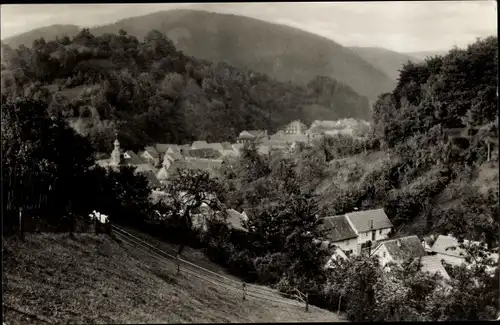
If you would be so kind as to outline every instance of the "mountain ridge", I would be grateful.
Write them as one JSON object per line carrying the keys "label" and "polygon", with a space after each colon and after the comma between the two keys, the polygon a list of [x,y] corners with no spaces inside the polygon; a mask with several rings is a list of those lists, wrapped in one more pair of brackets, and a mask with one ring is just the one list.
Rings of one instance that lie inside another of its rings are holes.
{"label": "mountain ridge", "polygon": [[[90,28],[90,32],[96,36],[106,33],[115,33],[122,29],[141,39],[152,29],[156,29],[173,39],[176,46],[188,55],[212,61],[226,61],[232,65],[246,68],[267,74],[271,77],[281,81],[305,84],[318,75],[332,77],[349,85],[360,94],[366,96],[373,102],[380,94],[393,88],[394,80],[349,49],[325,37],[292,27],[253,18],[231,14],[214,13],[202,10],[176,9],[123,19],[111,24]],[[11,46],[20,46],[21,40],[28,43],[30,32],[7,38],[3,42]],[[67,28],[60,28],[52,38],[64,33],[69,34],[74,32],[74,26]],[[30,34],[37,35],[41,34],[37,29]],[[313,47],[316,51],[310,51]]]}

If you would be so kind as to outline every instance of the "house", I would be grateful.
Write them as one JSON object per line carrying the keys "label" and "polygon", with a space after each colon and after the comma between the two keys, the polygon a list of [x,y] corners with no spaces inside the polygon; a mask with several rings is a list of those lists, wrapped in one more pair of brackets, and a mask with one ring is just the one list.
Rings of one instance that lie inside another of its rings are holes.
{"label": "house", "polygon": [[358,246],[358,234],[354,230],[345,215],[339,215],[337,216],[326,217],[321,219],[322,223],[321,225],[322,229],[326,232],[326,244],[333,244],[341,249],[347,255],[354,254],[359,255]]}
{"label": "house", "polygon": [[171,164],[176,161],[180,160],[184,160],[185,158],[183,154],[185,152],[181,152],[181,149],[172,147],[165,152],[163,159],[162,166],[168,169]]}
{"label": "house", "polygon": [[[431,251],[437,255],[440,259],[444,260],[447,264],[458,266],[463,264],[467,264],[470,266],[466,261],[467,252],[463,249],[459,247],[460,244],[456,238],[450,235],[445,236],[443,235],[439,235],[434,243],[431,248]],[[494,260],[497,264],[499,257],[497,253],[490,253],[488,257]],[[474,241],[464,240],[465,245],[471,244],[476,245],[480,245],[480,242]],[[490,272],[494,271],[494,267],[489,267],[486,269]]]}
{"label": "house", "polygon": [[282,144],[283,145],[290,145],[297,142],[308,143],[310,142],[310,138],[308,134],[287,134],[283,131],[278,131],[277,133],[273,134],[270,138],[270,140],[275,141]]}
{"label": "house", "polygon": [[179,149],[185,147],[189,147],[191,146],[172,144],[164,144],[157,143],[155,146],[156,151],[161,155],[166,153],[169,148],[175,148]]}
{"label": "house", "polygon": [[267,130],[252,130],[248,131],[242,131],[239,135],[237,141],[237,143],[241,143],[260,142],[268,139],[268,137]]}
{"label": "house", "polygon": [[348,258],[348,257],[344,252],[343,250],[338,247],[336,247],[333,253],[325,265],[325,268],[329,269],[330,268],[334,268],[333,263],[334,261],[339,260],[347,260]]}
{"label": "house", "polygon": [[196,158],[205,159],[222,159],[222,152],[212,148],[201,148],[199,149],[193,149],[187,150],[186,157],[186,159]]}
{"label": "house", "polygon": [[135,167],[134,174],[142,174],[146,177],[151,188],[160,188],[162,185],[156,177],[157,169],[147,161],[142,159],[136,154],[133,151],[129,150],[122,152],[119,140],[115,138],[114,144],[114,148],[109,159],[103,159],[96,161],[96,164],[106,168],[111,168],[118,171],[120,167],[124,166],[128,166]]}
{"label": "house", "polygon": [[286,134],[298,135],[303,134],[307,131],[308,127],[303,123],[299,120],[294,120],[296,121],[293,121],[284,127],[283,131]]}
{"label": "house", "polygon": [[193,149],[207,148],[206,147],[207,143],[208,145],[207,141],[202,140],[200,141],[194,141],[191,147]]}
{"label": "house", "polygon": [[416,236],[409,236],[380,242],[372,251],[371,256],[378,256],[380,261],[380,265],[383,267],[391,262],[400,263],[410,258],[417,258],[427,256],[427,254],[424,249],[419,238]]}
{"label": "house", "polygon": [[150,188],[154,190],[159,190],[164,187],[163,186],[163,185],[156,176],[156,174],[152,171],[145,171],[141,172],[138,172],[138,173],[143,175],[147,178]]}
{"label": "house", "polygon": [[232,145],[233,149],[237,154],[239,156],[241,153],[242,148],[243,150],[244,144],[242,143],[237,143]]}
{"label": "house", "polygon": [[262,141],[262,145],[268,146],[273,149],[286,149],[288,145],[289,144],[285,141],[273,139],[271,138],[275,137],[274,135],[268,140]]}
{"label": "house", "polygon": [[358,253],[361,253],[361,245],[371,242],[373,247],[375,242],[387,239],[388,235],[392,231],[393,226],[383,209],[373,209],[375,210],[370,210],[351,212],[346,214],[346,217],[352,228],[357,235]]}
{"label": "house", "polygon": [[233,144],[226,142],[222,143],[221,142],[222,148],[222,155],[225,157],[236,157],[239,155],[239,151],[235,149]]}
{"label": "house", "polygon": [[154,166],[159,166],[160,164],[160,157],[159,153],[155,148],[151,146],[147,146],[144,150],[140,155],[140,157],[144,159],[149,163]]}
{"label": "house", "polygon": [[230,228],[236,230],[242,231],[244,232],[248,232],[248,231],[244,226],[244,222],[248,220],[246,216],[246,215],[243,214],[233,209],[228,209],[227,211],[228,215],[227,222]]}
{"label": "house", "polygon": [[438,274],[442,276],[444,280],[448,280],[451,278],[450,277],[443,265],[440,258],[436,255],[429,255],[425,256],[422,256],[420,260],[421,266],[421,271],[430,273],[431,275]]}
{"label": "house", "polygon": [[194,141],[191,147],[191,149],[212,149],[218,151],[222,154],[222,153],[224,150],[223,146],[219,143],[208,143],[205,141]]}
{"label": "house", "polygon": [[269,155],[270,151],[270,147],[265,145],[259,145],[257,148],[259,154],[264,155]]}

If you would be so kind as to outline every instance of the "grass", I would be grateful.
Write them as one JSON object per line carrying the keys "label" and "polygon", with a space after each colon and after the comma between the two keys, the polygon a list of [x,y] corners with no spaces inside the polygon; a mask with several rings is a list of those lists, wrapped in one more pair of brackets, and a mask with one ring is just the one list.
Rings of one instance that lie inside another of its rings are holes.
{"label": "grass", "polygon": [[[72,239],[66,234],[27,234],[24,243],[13,237],[4,239],[4,259],[3,286],[4,322],[8,324],[45,324],[43,320],[53,323],[147,323],[236,322],[341,321],[336,314],[313,307],[306,313],[303,308],[252,299],[242,301],[241,294],[229,291],[182,273],[179,275],[135,248],[104,235],[78,234]],[[188,250],[189,259],[196,258],[195,250]],[[26,315],[26,313],[37,315],[42,321]],[[212,270],[218,266],[212,265]]]}

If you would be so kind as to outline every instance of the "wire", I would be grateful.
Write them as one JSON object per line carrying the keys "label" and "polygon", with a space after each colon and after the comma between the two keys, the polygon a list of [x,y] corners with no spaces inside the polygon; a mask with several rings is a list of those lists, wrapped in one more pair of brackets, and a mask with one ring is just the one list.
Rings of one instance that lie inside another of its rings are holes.
{"label": "wire", "polygon": [[[233,283],[242,284],[242,282],[224,276],[204,268],[200,266],[180,258],[178,259],[172,255],[163,251],[139,238],[133,235],[119,227],[112,225],[113,228],[124,233],[129,236],[146,245],[152,248],[157,251],[159,251],[163,254],[175,260],[179,260],[179,261],[204,271],[210,274],[212,274],[218,277],[229,281]],[[265,288],[258,287],[252,284],[247,284],[247,287],[250,287],[257,291],[268,292],[274,294],[278,294],[284,296],[291,297],[292,299],[296,299],[296,295],[289,294],[280,292],[276,290],[272,290]]]}
{"label": "wire", "polygon": [[38,320],[49,324],[55,324],[46,318],[40,315],[38,315],[25,311],[19,309],[2,303],[2,305],[3,307],[17,312]]}
{"label": "wire", "polygon": [[[222,287],[230,290],[239,292],[243,293],[243,282],[240,282],[230,279],[233,283],[237,283],[241,286],[236,286],[232,284],[223,283],[219,280],[197,274],[197,272],[188,268],[183,268],[183,272],[192,276],[210,283],[216,286]],[[145,243],[148,247],[152,247],[152,246],[139,239],[131,239],[127,238],[127,235],[131,237],[138,238],[134,236],[129,234],[125,231],[118,229],[120,231],[128,234],[126,235],[119,232],[116,233],[126,242],[130,245],[135,247],[151,256],[162,264],[166,266],[167,265],[166,261],[159,258],[155,254],[160,256],[164,258],[161,254],[152,252],[139,246],[144,246]],[[277,297],[269,296],[263,293],[253,292],[245,288],[246,297],[247,296],[260,299],[264,299],[270,301],[294,306],[301,307],[301,305],[283,300],[279,299],[272,299]],[[186,263],[187,265],[194,266],[198,268],[203,270],[208,271],[209,274],[213,274],[225,279],[229,279],[227,278],[198,266],[192,263]],[[169,264],[169,270],[171,267]],[[181,261],[185,262],[184,260]]]}

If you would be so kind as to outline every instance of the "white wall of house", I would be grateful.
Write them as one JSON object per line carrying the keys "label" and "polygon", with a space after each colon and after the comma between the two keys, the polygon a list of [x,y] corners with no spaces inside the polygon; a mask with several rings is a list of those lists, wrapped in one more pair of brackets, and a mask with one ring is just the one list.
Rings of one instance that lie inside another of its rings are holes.
{"label": "white wall of house", "polygon": [[384,267],[385,265],[393,260],[392,256],[389,254],[385,246],[386,245],[380,245],[379,248],[374,251],[373,252],[372,254],[378,257],[380,262],[381,267]]}
{"label": "white wall of house", "polygon": [[340,249],[346,253],[347,253],[352,250],[352,254],[358,254],[358,250],[357,239],[355,238],[337,242],[333,242],[330,244],[333,244],[340,248]]}
{"label": "white wall of house", "polygon": [[151,155],[149,152],[146,151],[142,153],[141,157],[145,159],[151,164],[154,166],[157,166],[159,163],[159,158],[156,158],[152,156]]}
{"label": "white wall of house", "polygon": [[[387,239],[390,232],[392,228],[385,228],[383,229],[379,229],[371,231],[366,232],[358,233],[358,244],[360,245],[363,243],[370,241],[379,241]],[[373,235],[374,232],[374,237]]]}

